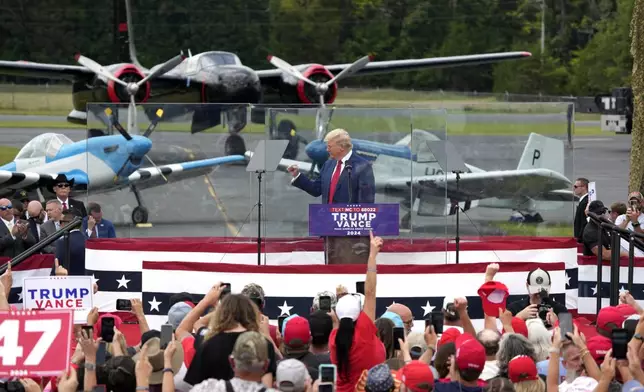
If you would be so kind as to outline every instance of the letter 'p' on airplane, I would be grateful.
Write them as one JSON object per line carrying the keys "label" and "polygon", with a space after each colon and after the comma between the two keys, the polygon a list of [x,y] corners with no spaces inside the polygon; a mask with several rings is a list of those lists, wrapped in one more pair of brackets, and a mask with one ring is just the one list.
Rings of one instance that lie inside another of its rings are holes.
{"label": "letter 'p' on airplane", "polygon": [[[309,105],[318,103],[320,87],[324,87],[323,98],[326,104],[333,104],[338,92],[338,81],[343,77],[381,74],[396,72],[483,64],[530,57],[530,52],[506,52],[445,57],[383,61],[371,61],[371,56],[366,56],[351,64],[301,64],[292,66],[274,56],[268,56],[269,62],[278,69],[255,70],[243,65],[237,54],[221,51],[209,51],[190,56],[174,68],[152,79],[146,79],[135,94],[136,103],[170,103],[271,104]],[[94,102],[128,103],[130,98],[127,87],[115,79],[128,82],[140,82],[163,65],[159,64],[149,69],[142,66],[137,59],[132,25],[130,0],[125,0],[125,16],[120,10],[120,0],[115,0],[119,39],[128,42],[129,53],[119,59],[124,62],[103,66],[92,62],[94,67],[87,67],[88,62],[78,65],[49,64],[20,61],[0,61],[0,74],[39,78],[66,79],[72,81],[73,109],[68,116],[68,121],[83,125],[87,123],[86,103]],[[205,104],[191,108],[181,105],[168,105],[163,108],[165,119],[187,114],[187,110],[194,111],[191,129],[193,133],[219,125],[222,113]],[[246,153],[244,141],[238,134],[246,125],[246,113],[238,113],[233,121],[228,121],[230,135],[225,142],[227,155]],[[157,108],[146,108],[146,113],[151,120]],[[100,72],[101,68],[115,78],[106,77],[106,72]],[[295,79],[292,70],[299,76]]]}

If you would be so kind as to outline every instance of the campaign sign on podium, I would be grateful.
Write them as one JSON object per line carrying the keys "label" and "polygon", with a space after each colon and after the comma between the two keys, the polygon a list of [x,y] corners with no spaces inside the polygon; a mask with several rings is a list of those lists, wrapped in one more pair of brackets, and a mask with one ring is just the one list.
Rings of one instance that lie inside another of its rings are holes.
{"label": "campaign sign on podium", "polygon": [[66,309],[74,310],[74,322],[77,324],[85,324],[89,313],[93,307],[93,278],[89,276],[40,276],[38,277],[28,277],[24,278],[22,295],[23,299],[23,308],[30,310],[43,310]]}
{"label": "campaign sign on podium", "polygon": [[69,362],[69,348],[71,344],[73,321],[73,310],[52,310],[50,311],[24,311],[0,312],[0,377],[35,377],[58,376],[64,371],[68,370]]}
{"label": "campaign sign on podium", "polygon": [[309,236],[368,236],[370,231],[379,236],[399,236],[399,204],[393,203],[365,204],[309,204]]}

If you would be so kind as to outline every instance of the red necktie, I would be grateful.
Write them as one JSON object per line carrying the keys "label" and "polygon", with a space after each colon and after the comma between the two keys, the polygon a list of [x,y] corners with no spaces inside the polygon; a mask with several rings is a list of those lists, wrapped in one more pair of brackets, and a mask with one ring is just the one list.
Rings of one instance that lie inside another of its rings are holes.
{"label": "red necktie", "polygon": [[337,163],[336,168],[333,174],[331,181],[329,195],[329,201],[327,201],[331,204],[333,203],[333,199],[336,189],[338,182],[342,169],[342,161],[338,159]]}
{"label": "red necktie", "polygon": [[65,202],[62,203],[63,209],[63,210],[67,210],[67,203]]}

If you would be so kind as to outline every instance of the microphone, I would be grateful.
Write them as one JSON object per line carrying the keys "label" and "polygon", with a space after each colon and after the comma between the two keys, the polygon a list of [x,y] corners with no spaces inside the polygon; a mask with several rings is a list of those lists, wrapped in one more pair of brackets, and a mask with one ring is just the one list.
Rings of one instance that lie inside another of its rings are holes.
{"label": "microphone", "polygon": [[352,184],[351,179],[352,167],[351,165],[347,163],[346,167],[347,173],[348,171],[349,185],[349,203],[353,203],[352,190]]}

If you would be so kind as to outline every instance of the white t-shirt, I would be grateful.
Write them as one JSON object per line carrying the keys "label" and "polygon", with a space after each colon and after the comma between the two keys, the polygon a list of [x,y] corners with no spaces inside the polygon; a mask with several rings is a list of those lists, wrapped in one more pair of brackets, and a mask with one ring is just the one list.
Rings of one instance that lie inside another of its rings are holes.
{"label": "white t-shirt", "polygon": [[486,381],[499,375],[499,369],[497,360],[489,360],[485,362],[484,368],[479,378]]}
{"label": "white t-shirt", "polygon": [[[627,215],[619,215],[615,221],[615,225],[620,226],[624,221],[628,219]],[[627,241],[622,238],[620,242],[621,248],[623,251],[628,252],[629,250],[629,245],[628,241]],[[636,247],[634,249],[634,257],[644,257],[644,252]],[[638,218],[638,222],[644,227],[644,214],[640,214]],[[635,231],[633,226],[630,220],[626,227],[626,230]]]}
{"label": "white t-shirt", "polygon": [[594,379],[590,377],[582,376],[583,377],[578,377],[572,382],[565,381],[559,385],[559,392],[593,392],[599,383]]}

